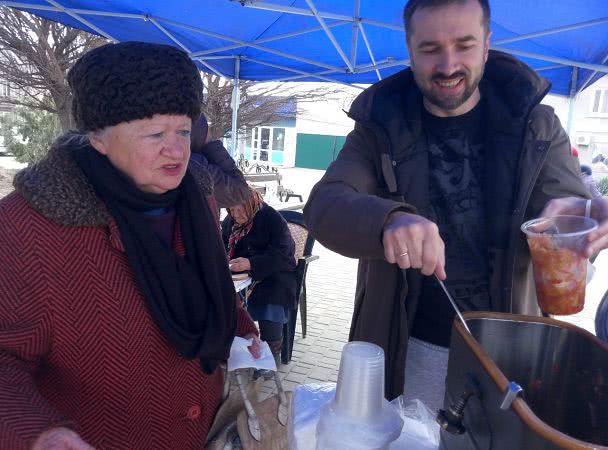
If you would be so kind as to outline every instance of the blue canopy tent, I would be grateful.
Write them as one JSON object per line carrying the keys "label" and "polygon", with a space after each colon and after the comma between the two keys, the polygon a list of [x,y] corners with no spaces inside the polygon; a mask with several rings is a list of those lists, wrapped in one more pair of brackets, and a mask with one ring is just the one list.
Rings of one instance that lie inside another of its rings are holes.
{"label": "blue canopy tent", "polygon": [[[18,8],[61,23],[96,33],[114,41],[139,40],[172,44],[185,50],[200,66],[201,70],[234,79],[237,88],[239,79],[266,81],[326,81],[350,84],[357,83],[372,83],[406,67],[409,61],[403,31],[401,15],[405,0],[129,0],[26,0],[18,2],[0,0],[0,5]],[[492,11],[492,48],[510,53],[522,59],[552,82],[552,93],[573,97],[608,71],[608,0],[490,0]],[[235,133],[238,98],[234,97],[233,138]]]}

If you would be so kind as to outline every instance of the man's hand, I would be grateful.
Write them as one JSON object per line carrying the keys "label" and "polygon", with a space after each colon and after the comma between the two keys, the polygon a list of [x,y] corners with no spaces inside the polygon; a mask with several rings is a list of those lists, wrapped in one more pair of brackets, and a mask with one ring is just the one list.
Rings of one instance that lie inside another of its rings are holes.
{"label": "man's hand", "polygon": [[229,266],[231,271],[234,272],[243,272],[251,270],[251,267],[249,259],[240,257],[239,257],[229,261]]}
{"label": "man's hand", "polygon": [[439,234],[437,225],[421,216],[402,212],[393,212],[389,216],[384,227],[382,240],[386,260],[390,263],[397,263],[401,269],[415,268],[420,269],[424,275],[430,275],[434,273],[442,280],[446,279],[445,266],[445,248],[444,243]]}
{"label": "man's hand", "polygon": [[[591,200],[591,217],[595,219],[599,224],[598,229],[589,234],[587,238],[588,242],[585,249],[585,256],[590,257],[603,249],[608,248],[608,199],[604,197],[599,197]],[[552,217],[558,215],[575,215],[584,216],[587,199],[572,197],[555,199],[548,202],[541,214],[541,217]]]}
{"label": "man's hand", "polygon": [[255,359],[259,359],[261,356],[261,352],[260,341],[259,337],[255,334],[251,333],[244,337],[246,339],[252,339],[252,343],[248,348],[250,352]]}
{"label": "man's hand", "polygon": [[79,435],[70,429],[62,427],[50,429],[41,434],[32,446],[32,450],[95,450],[94,448],[81,439]]}

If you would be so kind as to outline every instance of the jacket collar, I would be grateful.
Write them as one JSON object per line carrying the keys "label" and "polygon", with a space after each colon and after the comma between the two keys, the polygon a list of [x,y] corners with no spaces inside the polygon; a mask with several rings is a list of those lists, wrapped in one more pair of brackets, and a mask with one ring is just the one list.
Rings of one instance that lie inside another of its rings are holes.
{"label": "jacket collar", "polygon": [[[72,158],[70,152],[80,147],[89,146],[88,141],[80,135],[67,133],[58,138],[51,146],[47,154],[41,160],[17,173],[13,183],[16,190],[21,194],[34,210],[51,220],[61,225],[81,227],[91,227],[110,226],[114,223],[106,208],[83,173]],[[206,170],[197,170],[194,174],[201,195],[210,195],[213,191],[212,179]]]}

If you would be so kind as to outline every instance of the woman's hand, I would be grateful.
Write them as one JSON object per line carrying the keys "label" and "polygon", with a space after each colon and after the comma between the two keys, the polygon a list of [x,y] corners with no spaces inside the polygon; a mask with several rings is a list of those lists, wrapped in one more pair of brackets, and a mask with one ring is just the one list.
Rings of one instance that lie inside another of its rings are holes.
{"label": "woman's hand", "polygon": [[65,427],[59,427],[50,429],[41,434],[32,446],[32,450],[95,450],[94,448],[81,439],[77,433]]}
{"label": "woman's hand", "polygon": [[255,334],[251,333],[244,337],[246,339],[253,339],[252,344],[248,348],[250,352],[255,359],[259,359],[261,356],[261,352],[260,341],[259,337]]}
{"label": "woman's hand", "polygon": [[249,259],[241,257],[239,257],[229,261],[229,266],[231,271],[234,272],[241,272],[250,271],[251,267]]}

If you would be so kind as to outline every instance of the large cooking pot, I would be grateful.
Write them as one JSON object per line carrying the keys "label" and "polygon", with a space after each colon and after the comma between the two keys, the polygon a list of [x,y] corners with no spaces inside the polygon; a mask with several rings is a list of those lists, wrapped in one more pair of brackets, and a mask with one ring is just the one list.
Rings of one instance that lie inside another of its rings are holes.
{"label": "large cooking pot", "polygon": [[[552,319],[496,313],[470,312],[463,314],[473,336],[469,335],[461,323],[455,320],[452,332],[444,409],[454,414],[449,415],[452,419],[460,417],[457,411],[462,411],[464,419],[459,423],[452,423],[441,431],[441,449],[450,450],[535,450],[566,449],[573,450],[608,449],[608,345],[579,327]],[[508,391],[517,392],[516,385],[520,385],[523,391],[512,399],[505,395]]]}

